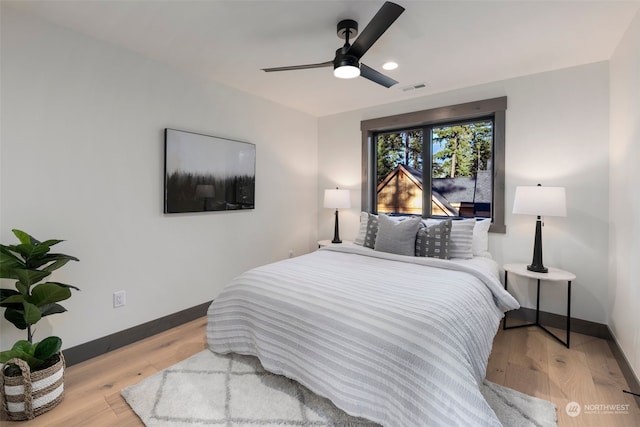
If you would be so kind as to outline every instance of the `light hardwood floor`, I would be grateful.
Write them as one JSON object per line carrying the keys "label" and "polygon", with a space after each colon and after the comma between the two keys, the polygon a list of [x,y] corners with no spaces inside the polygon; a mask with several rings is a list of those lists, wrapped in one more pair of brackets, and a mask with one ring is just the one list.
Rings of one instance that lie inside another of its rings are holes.
{"label": "light hardwood floor", "polygon": [[[496,336],[487,371],[487,378],[492,381],[553,402],[557,405],[559,426],[602,427],[640,427],[640,410],[631,395],[621,393],[628,387],[605,340],[572,333],[572,349],[567,349],[537,328],[522,328],[500,332]],[[76,426],[144,426],[121,397],[120,390],[145,378],[206,348],[205,337],[206,318],[201,318],[163,333],[68,368],[65,374],[66,397],[57,408],[31,421],[17,423],[7,422],[2,425],[67,427]],[[628,414],[586,414],[584,405],[602,405],[606,404],[630,405]],[[573,418],[566,414],[565,405],[572,400],[583,405],[583,413]]]}
{"label": "light hardwood floor", "polygon": [[[530,395],[552,401],[557,407],[558,425],[562,427],[640,427],[640,408],[632,395],[621,392],[630,389],[606,340],[575,333],[571,333],[571,348],[568,349],[537,327],[530,327],[504,331],[500,330],[495,339],[487,370],[487,379]],[[566,407],[569,402],[575,402],[581,405],[581,413],[573,418],[567,414]],[[628,405],[628,411],[616,414],[607,409],[604,405]],[[564,337],[565,332],[552,328],[548,328],[558,336]],[[510,319],[509,324],[516,322]]]}

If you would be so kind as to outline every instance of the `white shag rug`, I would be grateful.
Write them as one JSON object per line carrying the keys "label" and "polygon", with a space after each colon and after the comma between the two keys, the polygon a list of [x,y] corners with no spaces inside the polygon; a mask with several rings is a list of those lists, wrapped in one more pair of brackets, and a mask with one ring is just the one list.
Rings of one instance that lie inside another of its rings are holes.
{"label": "white shag rug", "polygon": [[[271,374],[263,369],[256,357],[235,354],[220,355],[207,350],[203,351],[148,378],[135,385],[123,389],[121,394],[147,427],[185,427],[208,426],[240,427],[259,426],[291,426],[378,427],[375,423],[350,416],[334,406],[329,400],[319,397],[296,382],[282,376]],[[493,383],[486,381],[481,391],[503,424],[510,427],[539,426],[556,426],[556,407],[550,402],[532,397]]]}

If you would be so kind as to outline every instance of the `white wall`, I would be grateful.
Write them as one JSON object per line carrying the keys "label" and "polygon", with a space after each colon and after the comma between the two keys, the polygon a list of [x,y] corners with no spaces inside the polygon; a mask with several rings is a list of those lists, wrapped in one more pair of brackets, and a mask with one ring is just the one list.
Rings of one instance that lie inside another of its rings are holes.
{"label": "white wall", "polygon": [[[58,238],[67,240],[55,249],[79,257],[80,261],[57,271],[52,279],[77,285],[81,290],[63,304],[69,313],[51,316],[37,325],[36,340],[53,332],[62,337],[65,349],[213,299],[227,281],[247,268],[287,257],[291,249],[296,254],[306,253],[317,246],[317,119],[218,84],[194,80],[179,72],[135,54],[26,16],[2,7],[1,118],[1,235],[3,243],[15,243],[11,228],[22,229],[41,239]],[[257,180],[255,211],[163,215],[163,130],[165,126],[250,142],[257,145]],[[2,349],[24,336],[2,318]],[[127,291],[127,307],[112,309],[112,293],[118,289]],[[3,287],[14,287],[11,281],[3,281]]]}
{"label": "white wall", "polygon": [[[535,218],[510,214],[516,185],[549,185],[566,186],[569,215],[565,218],[548,218],[543,229],[544,264],[574,271],[578,277],[574,283],[572,316],[606,324],[607,308],[608,184],[608,64],[603,62],[557,71],[527,76],[425,97],[395,104],[324,117],[319,120],[319,191],[337,183],[353,189],[354,208],[341,213],[341,238],[353,239],[357,233],[360,204],[361,136],[359,121],[374,118],[502,96],[508,96],[508,107],[506,115],[506,234],[490,235],[490,247],[497,262],[531,262]],[[566,285],[552,285],[543,286],[543,310],[562,314],[566,313]],[[528,286],[524,280],[514,282],[514,292],[524,306],[535,307],[535,285]],[[332,234],[332,215],[319,214],[319,238],[329,238]]]}
{"label": "white wall", "polygon": [[636,377],[640,379],[640,325],[638,311],[640,300],[640,193],[638,185],[638,161],[640,157],[640,11],[628,29],[610,62],[610,94],[611,98],[610,121],[610,194],[609,203],[610,211],[609,244],[610,248],[609,261],[609,314],[608,323],[630,364],[635,371]]}

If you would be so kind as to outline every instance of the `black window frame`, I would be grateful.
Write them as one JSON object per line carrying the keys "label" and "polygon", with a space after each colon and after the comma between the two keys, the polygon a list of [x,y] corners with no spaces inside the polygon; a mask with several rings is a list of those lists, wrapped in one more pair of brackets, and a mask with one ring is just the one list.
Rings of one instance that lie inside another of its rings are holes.
{"label": "black window frame", "polygon": [[[490,232],[499,233],[506,233],[505,216],[505,124],[507,104],[507,97],[499,97],[490,99],[396,115],[361,121],[362,145],[362,183],[361,206],[363,211],[377,213],[376,198],[376,153],[375,134],[401,129],[430,128],[440,125],[485,120],[489,119],[493,121],[493,132],[492,165],[493,169],[492,184],[492,203]],[[428,157],[423,154],[423,166],[427,158],[431,160],[431,135],[423,132],[423,151]],[[424,191],[423,196],[423,216],[425,207],[431,212],[431,192]],[[423,188],[431,188],[431,173],[425,174],[428,179],[424,184]],[[428,142],[428,153],[425,153],[425,142]]]}

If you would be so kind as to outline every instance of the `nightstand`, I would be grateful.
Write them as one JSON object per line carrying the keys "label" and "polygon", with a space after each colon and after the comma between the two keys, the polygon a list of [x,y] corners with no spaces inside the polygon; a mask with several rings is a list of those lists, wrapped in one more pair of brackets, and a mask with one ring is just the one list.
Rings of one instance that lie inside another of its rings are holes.
{"label": "nightstand", "polygon": [[[326,239],[328,240],[322,240],[318,241],[318,247],[320,248],[326,246],[334,245],[330,239]],[[348,244],[354,243],[352,241],[344,240],[342,240],[342,243],[335,243],[335,245]]]}
{"label": "nightstand", "polygon": [[[505,275],[504,286],[507,291],[509,273],[519,276],[537,280],[537,286],[536,317],[535,323],[531,323],[512,326],[507,326],[506,322],[507,318],[506,312],[503,321],[503,330],[533,326],[538,326],[568,348],[570,345],[570,324],[571,302],[571,283],[577,277],[572,273],[561,269],[550,267],[548,273],[541,273],[529,271],[526,264],[507,264],[502,267],[505,271]],[[547,329],[539,322],[540,312],[540,281],[560,282],[567,281],[567,304],[566,327],[566,341],[563,341]]]}

